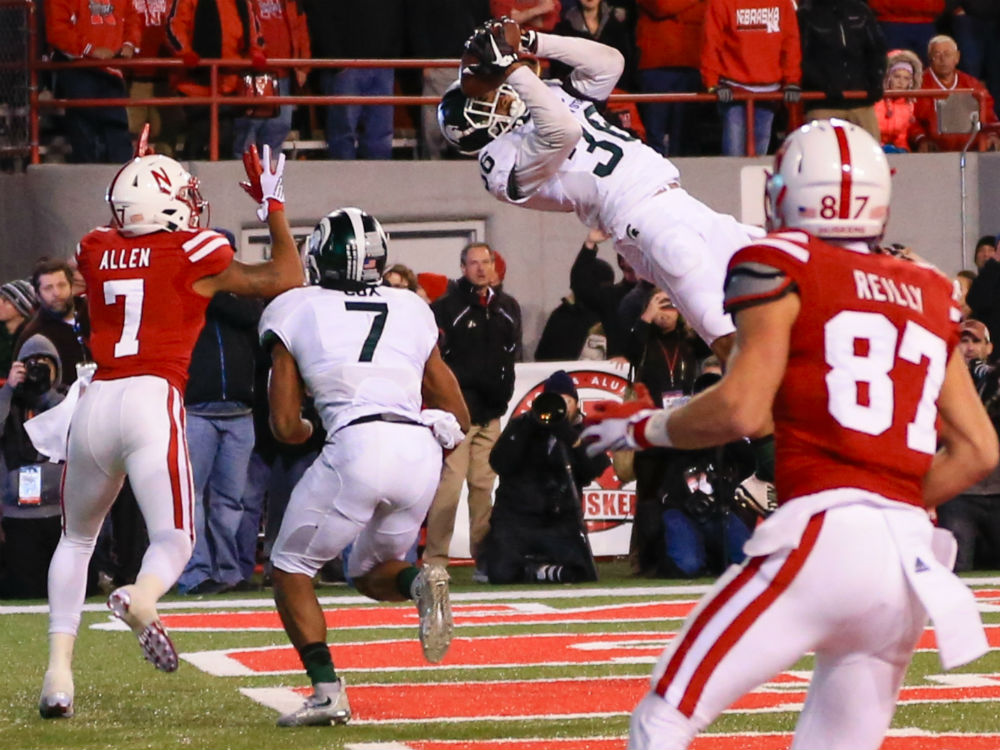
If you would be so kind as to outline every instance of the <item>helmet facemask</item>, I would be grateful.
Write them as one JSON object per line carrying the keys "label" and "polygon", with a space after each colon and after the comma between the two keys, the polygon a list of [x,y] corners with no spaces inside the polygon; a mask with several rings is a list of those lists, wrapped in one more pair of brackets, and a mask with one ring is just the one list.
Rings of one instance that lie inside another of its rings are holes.
{"label": "helmet facemask", "polygon": [[486,131],[492,139],[498,138],[519,123],[526,113],[526,105],[510,84],[505,83],[485,96],[467,99],[464,109],[465,119],[472,126]]}
{"label": "helmet facemask", "polygon": [[511,85],[505,83],[482,97],[467,97],[461,91],[460,84],[456,80],[444,94],[438,108],[438,120],[441,131],[446,140],[462,154],[474,154],[527,118],[528,114],[526,105]]}

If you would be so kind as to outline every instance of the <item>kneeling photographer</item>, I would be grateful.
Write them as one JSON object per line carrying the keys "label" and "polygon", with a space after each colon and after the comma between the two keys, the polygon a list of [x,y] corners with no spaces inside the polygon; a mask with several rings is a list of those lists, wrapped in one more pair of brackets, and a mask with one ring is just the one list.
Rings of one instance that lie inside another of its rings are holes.
{"label": "kneeling photographer", "polygon": [[[689,578],[718,575],[731,564],[744,560],[743,545],[750,536],[758,513],[741,484],[755,469],[754,453],[749,441],[741,440],[720,447],[694,451],[669,450],[665,452],[664,478],[661,485],[663,558],[659,573],[664,576]],[[710,373],[698,377],[693,392],[699,392],[721,378],[718,374]]]}
{"label": "kneeling photographer", "polygon": [[577,393],[571,377],[561,369],[550,376],[529,412],[511,419],[491,452],[490,463],[499,478],[485,549],[486,569],[490,583],[508,583],[529,581],[562,582],[594,581],[598,578],[583,524],[580,490],[604,471],[610,463],[606,453],[590,459],[579,442],[582,422]]}
{"label": "kneeling photographer", "polygon": [[[968,488],[961,494],[937,507],[938,525],[952,532],[957,542],[957,553],[954,570],[960,572],[978,569],[996,569],[1000,564],[1000,466],[984,479]],[[988,328],[980,321],[971,319],[962,322],[958,347],[968,366],[980,398],[996,430],[1000,435],[1000,367],[989,361],[993,351]]]}
{"label": "kneeling photographer", "polygon": [[6,383],[0,390],[0,446],[6,470],[3,492],[3,512],[2,527],[5,539],[3,550],[3,568],[0,574],[0,598],[22,598],[46,596],[48,566],[61,534],[60,497],[62,465],[48,462],[33,446],[24,428],[24,421],[59,404],[65,396],[57,387],[61,380],[61,362],[57,351],[49,339],[40,334],[29,338],[19,350],[19,360],[12,364]]}

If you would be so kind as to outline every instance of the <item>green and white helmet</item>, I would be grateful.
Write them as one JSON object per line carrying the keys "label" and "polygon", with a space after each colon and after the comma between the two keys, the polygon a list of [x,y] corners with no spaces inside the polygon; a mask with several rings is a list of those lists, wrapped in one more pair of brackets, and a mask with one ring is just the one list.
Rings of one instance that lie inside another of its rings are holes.
{"label": "green and white helmet", "polygon": [[340,290],[357,290],[380,284],[387,257],[388,236],[378,221],[360,208],[348,207],[334,210],[321,219],[310,236],[304,261],[309,284]]}
{"label": "green and white helmet", "polygon": [[526,105],[511,85],[507,83],[481,97],[468,97],[462,93],[459,81],[455,81],[444,93],[437,112],[439,126],[445,139],[462,154],[475,154],[491,142],[527,119],[528,113]]}

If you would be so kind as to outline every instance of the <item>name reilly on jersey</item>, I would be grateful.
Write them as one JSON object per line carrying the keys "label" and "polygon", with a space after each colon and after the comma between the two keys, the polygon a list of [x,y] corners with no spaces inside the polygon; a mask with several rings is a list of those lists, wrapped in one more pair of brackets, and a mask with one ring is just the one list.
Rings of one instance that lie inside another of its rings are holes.
{"label": "name reilly on jersey", "polygon": [[149,267],[150,263],[151,247],[141,248],[119,249],[105,250],[102,255],[98,270],[114,270]]}
{"label": "name reilly on jersey", "polygon": [[923,312],[923,289],[918,285],[903,283],[898,284],[891,279],[854,268],[853,274],[858,298],[860,299],[894,303],[921,313]]}

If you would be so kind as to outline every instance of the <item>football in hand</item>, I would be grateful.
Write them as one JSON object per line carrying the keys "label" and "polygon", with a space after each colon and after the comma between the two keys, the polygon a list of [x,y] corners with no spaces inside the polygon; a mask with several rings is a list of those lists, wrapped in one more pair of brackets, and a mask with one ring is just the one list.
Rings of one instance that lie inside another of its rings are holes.
{"label": "football in hand", "polygon": [[[491,65],[492,60],[485,60],[475,51],[476,44],[470,49],[468,43],[460,61],[460,84],[463,95],[474,97],[482,96],[499,87],[505,79],[507,70]],[[490,22],[485,28],[478,30],[477,34],[489,33],[498,39],[504,39],[508,45],[516,51],[520,51],[521,31],[519,24],[511,19],[506,18]]]}

